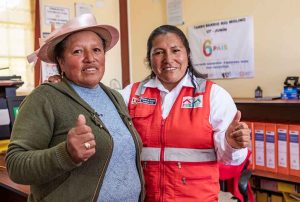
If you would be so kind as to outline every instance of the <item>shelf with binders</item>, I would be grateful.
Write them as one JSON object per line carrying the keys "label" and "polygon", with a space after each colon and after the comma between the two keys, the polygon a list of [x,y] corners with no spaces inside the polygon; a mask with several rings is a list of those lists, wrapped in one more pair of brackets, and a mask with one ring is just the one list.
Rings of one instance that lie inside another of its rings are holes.
{"label": "shelf with binders", "polygon": [[258,170],[252,170],[252,175],[260,177],[269,178],[283,181],[295,183],[299,183],[300,186],[300,177],[296,176],[289,175],[278,173],[274,173],[266,171]]}
{"label": "shelf with binders", "polygon": [[[253,156],[252,161],[252,179],[255,183],[257,185],[253,187],[256,190],[266,190],[280,192],[299,193],[300,187],[300,152],[299,148],[300,142],[300,100],[256,100],[253,98],[236,98],[234,100],[238,108],[242,114],[242,121],[245,121],[249,125],[251,125],[252,133],[252,152]],[[284,141],[285,149],[281,151],[282,147],[282,135],[279,129],[285,129]],[[293,158],[295,158],[298,165],[294,167],[292,166]],[[285,167],[282,167],[282,158],[285,154]],[[293,132],[298,130],[295,141]],[[268,186],[275,187],[280,189],[269,189]],[[294,153],[296,152],[296,157],[289,154]],[[260,165],[260,159],[263,163]]]}

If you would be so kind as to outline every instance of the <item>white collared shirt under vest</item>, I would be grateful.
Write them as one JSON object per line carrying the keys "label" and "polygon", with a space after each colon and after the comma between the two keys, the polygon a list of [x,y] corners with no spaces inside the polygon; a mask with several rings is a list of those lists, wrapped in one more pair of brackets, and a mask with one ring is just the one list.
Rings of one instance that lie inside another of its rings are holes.
{"label": "white collared shirt under vest", "polygon": [[[214,143],[218,161],[221,161],[226,164],[234,165],[238,165],[244,161],[247,155],[247,148],[241,149],[235,149],[230,146],[227,142],[225,138],[225,133],[228,127],[232,121],[237,111],[236,106],[232,98],[229,93],[219,86],[213,83],[210,96],[210,120],[209,120],[212,125],[214,133]],[[183,86],[193,87],[189,74],[186,74],[184,78],[180,82],[172,91],[168,91],[161,83],[157,78],[152,79],[147,82],[144,86],[150,88],[157,88],[160,90],[160,94],[162,102],[162,117],[165,119],[168,115],[173,105]],[[127,87],[120,91],[125,101],[126,105],[128,105],[132,86],[130,83]]]}

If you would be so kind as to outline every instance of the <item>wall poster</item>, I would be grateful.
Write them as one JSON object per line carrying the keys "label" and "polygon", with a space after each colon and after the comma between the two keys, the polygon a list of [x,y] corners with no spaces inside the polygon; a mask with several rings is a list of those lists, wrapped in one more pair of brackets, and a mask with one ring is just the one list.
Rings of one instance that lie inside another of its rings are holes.
{"label": "wall poster", "polygon": [[194,67],[201,73],[207,75],[207,78],[211,79],[230,78],[249,78],[254,76],[254,56],[253,33],[253,21],[252,17],[241,17],[237,18],[217,21],[191,26],[189,27],[188,32],[191,51],[191,57]]}

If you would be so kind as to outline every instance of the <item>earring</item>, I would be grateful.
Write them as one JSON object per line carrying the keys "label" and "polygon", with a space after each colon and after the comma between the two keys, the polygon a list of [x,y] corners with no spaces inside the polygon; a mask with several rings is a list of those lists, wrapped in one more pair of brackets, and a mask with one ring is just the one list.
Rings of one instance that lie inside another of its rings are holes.
{"label": "earring", "polygon": [[64,72],[62,70],[61,75],[62,80],[64,77]]}

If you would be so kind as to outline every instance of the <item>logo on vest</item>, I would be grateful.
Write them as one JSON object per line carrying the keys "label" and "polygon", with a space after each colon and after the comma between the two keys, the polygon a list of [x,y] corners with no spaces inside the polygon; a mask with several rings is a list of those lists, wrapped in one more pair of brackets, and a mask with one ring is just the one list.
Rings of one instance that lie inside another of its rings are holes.
{"label": "logo on vest", "polygon": [[136,104],[141,103],[151,105],[156,105],[157,99],[155,98],[146,98],[142,97],[138,98],[137,97],[133,97],[131,101],[131,104]]}
{"label": "logo on vest", "polygon": [[132,104],[138,104],[139,102],[139,98],[133,97],[131,103]]}
{"label": "logo on vest", "polygon": [[183,97],[181,108],[198,108],[203,107],[203,95],[200,95],[196,97],[187,96]]}

